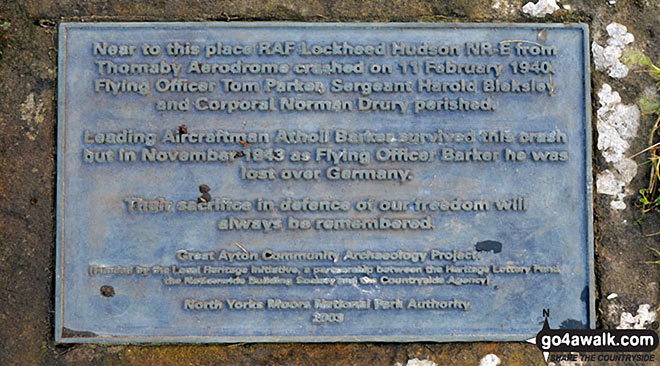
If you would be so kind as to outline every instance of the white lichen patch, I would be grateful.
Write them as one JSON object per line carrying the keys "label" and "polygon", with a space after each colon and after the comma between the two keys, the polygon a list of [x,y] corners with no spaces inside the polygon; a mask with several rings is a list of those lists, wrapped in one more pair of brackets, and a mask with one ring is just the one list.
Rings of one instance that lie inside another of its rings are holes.
{"label": "white lichen patch", "polygon": [[40,124],[45,120],[44,111],[44,105],[43,98],[35,96],[35,93],[30,93],[20,107],[21,115],[21,119],[27,122],[28,132],[27,130],[26,135],[29,139],[34,141],[36,139],[35,132],[35,127]]}
{"label": "white lichen patch", "polygon": [[479,366],[495,366],[500,365],[501,361],[499,357],[497,355],[493,354],[487,354],[487,355],[483,357],[480,361]]}
{"label": "white lichen patch", "polygon": [[622,103],[619,93],[613,91],[609,84],[604,84],[598,93],[599,101],[601,105],[597,112],[598,148],[607,162],[612,164],[613,168],[605,170],[597,175],[596,188],[597,193],[615,196],[615,200],[611,202],[612,209],[619,210],[627,208],[623,200],[628,193],[627,185],[631,182],[637,172],[637,164],[631,159],[626,157],[625,154],[630,145],[628,141],[636,136],[640,118],[640,112],[636,105],[626,105]]}
{"label": "white lichen patch", "polygon": [[21,105],[21,118],[31,124],[38,124],[44,121],[43,111],[44,109],[44,105],[43,101],[37,98],[34,93],[30,93],[27,97],[25,101]]}
{"label": "white lichen patch", "polygon": [[623,312],[620,317],[620,323],[617,327],[617,329],[645,329],[647,325],[654,322],[656,318],[656,312],[652,310],[650,304],[643,304],[639,306],[639,307],[635,316],[628,312]]}
{"label": "white lichen patch", "polygon": [[555,0],[539,0],[536,4],[532,2],[529,2],[524,5],[522,9],[523,13],[527,14],[533,17],[543,17],[548,14],[551,14],[560,9],[560,8]]}
{"label": "white lichen patch", "polygon": [[[428,360],[422,360],[415,358],[416,359],[411,359],[407,361],[406,366],[436,366],[436,363],[432,361]],[[403,366],[401,363],[397,362],[394,366]]]}
{"label": "white lichen patch", "polygon": [[594,41],[592,45],[593,62],[597,70],[606,70],[609,76],[615,78],[622,78],[628,75],[628,68],[619,59],[623,53],[624,47],[634,41],[634,37],[631,33],[627,32],[627,28],[623,25],[613,22],[606,27],[609,37],[606,43],[606,47],[603,47]]}
{"label": "white lichen patch", "polygon": [[496,10],[507,15],[511,15],[517,12],[517,6],[512,3],[511,1],[505,0],[495,0],[492,5],[492,9]]}
{"label": "white lichen patch", "polygon": [[607,41],[607,46],[614,46],[618,47],[623,48],[627,45],[633,42],[635,38],[631,33],[627,32],[627,27],[621,24],[613,22],[609,24],[606,28],[607,32],[610,37]]}

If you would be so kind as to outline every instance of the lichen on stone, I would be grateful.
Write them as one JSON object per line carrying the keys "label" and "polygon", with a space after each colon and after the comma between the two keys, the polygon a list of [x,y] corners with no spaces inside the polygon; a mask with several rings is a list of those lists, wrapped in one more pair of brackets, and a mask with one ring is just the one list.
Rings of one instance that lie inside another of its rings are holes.
{"label": "lichen on stone", "polygon": [[607,169],[597,175],[596,188],[597,193],[615,196],[617,198],[611,202],[612,209],[619,210],[627,208],[623,200],[628,193],[627,186],[633,179],[637,171],[637,164],[631,159],[625,156],[626,152],[630,145],[628,141],[636,136],[640,118],[640,110],[634,105],[626,105],[622,103],[619,93],[612,90],[610,85],[604,84],[598,93],[599,101],[601,105],[597,112],[597,124],[598,138],[597,147],[607,162],[612,164],[612,169]]}
{"label": "lichen on stone", "polygon": [[512,15],[516,13],[518,11],[517,4],[511,4],[513,3],[507,0],[495,0],[492,5],[491,8],[506,15]]}
{"label": "lichen on stone", "polygon": [[596,70],[602,71],[603,70],[607,71],[609,76],[613,78],[622,78],[628,75],[628,67],[620,61],[623,51],[626,46],[634,41],[634,37],[631,33],[627,32],[627,27],[618,23],[613,22],[606,27],[609,37],[606,42],[606,47],[599,45],[595,40],[592,44],[592,48],[593,60]]}
{"label": "lichen on stone", "polygon": [[637,313],[634,317],[630,312],[623,312],[620,317],[620,323],[617,327],[617,329],[645,329],[647,325],[654,322],[656,318],[656,312],[652,310],[650,304],[643,304],[638,307]]}
{"label": "lichen on stone", "polygon": [[37,126],[45,121],[44,111],[45,107],[42,95],[38,97],[33,93],[30,93],[20,107],[21,115],[21,119],[27,122],[26,136],[33,141],[36,139],[36,130]]}
{"label": "lichen on stone", "polygon": [[479,366],[496,366],[500,365],[501,361],[499,357],[497,355],[493,354],[487,354],[487,355],[483,357],[480,361]]}
{"label": "lichen on stone", "polygon": [[529,15],[533,17],[543,17],[546,15],[551,14],[560,9],[560,8],[555,0],[539,0],[537,3],[529,2],[524,5],[522,9],[524,13]]}
{"label": "lichen on stone", "polygon": [[[436,363],[432,361],[426,359],[422,360],[415,358],[413,359],[409,359],[406,364],[406,366],[436,366]],[[394,366],[403,366],[401,363],[397,362]]]}

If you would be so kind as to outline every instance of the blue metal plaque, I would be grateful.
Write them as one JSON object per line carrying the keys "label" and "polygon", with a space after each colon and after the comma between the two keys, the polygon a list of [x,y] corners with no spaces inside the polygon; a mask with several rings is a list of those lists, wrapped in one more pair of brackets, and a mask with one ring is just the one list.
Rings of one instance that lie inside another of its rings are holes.
{"label": "blue metal plaque", "polygon": [[526,24],[436,24],[131,23],[67,24],[60,26],[56,323],[58,342],[209,342],[446,341],[521,340],[537,333],[548,309],[552,328],[594,326],[591,195],[591,163],[587,27],[582,25]]}

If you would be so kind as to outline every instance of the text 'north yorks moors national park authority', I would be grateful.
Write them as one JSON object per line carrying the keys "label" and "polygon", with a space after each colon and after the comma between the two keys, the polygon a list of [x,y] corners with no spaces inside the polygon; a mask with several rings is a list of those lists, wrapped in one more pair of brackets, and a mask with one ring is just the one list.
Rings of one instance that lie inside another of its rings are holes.
{"label": "text 'north yorks moors national park authority'", "polygon": [[[60,41],[60,123],[59,138],[57,335],[59,341],[220,341],[310,341],[511,340],[536,333],[541,309],[550,309],[558,324],[568,321],[590,326],[590,164],[584,44],[586,29],[581,26],[514,25],[320,24],[112,24],[63,24]],[[546,292],[561,295],[547,300]]]}

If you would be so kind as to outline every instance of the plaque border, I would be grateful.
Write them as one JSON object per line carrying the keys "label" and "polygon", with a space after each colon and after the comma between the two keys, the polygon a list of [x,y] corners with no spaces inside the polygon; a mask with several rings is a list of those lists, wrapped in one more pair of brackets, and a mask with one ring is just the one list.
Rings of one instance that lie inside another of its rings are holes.
{"label": "plaque border", "polygon": [[585,115],[585,166],[586,230],[588,285],[587,317],[589,328],[595,329],[595,291],[593,213],[593,197],[591,96],[589,31],[588,24],[582,23],[372,23],[318,23],[296,22],[252,22],[248,23],[200,22],[126,22],[78,23],[64,22],[59,24],[58,47],[57,162],[56,191],[56,233],[55,310],[54,323],[55,343],[142,343],[157,344],[180,343],[256,343],[263,342],[272,343],[295,342],[315,343],[330,342],[455,342],[522,341],[536,336],[536,334],[497,334],[424,336],[416,335],[378,336],[371,335],[365,336],[106,336],[88,335],[82,330],[78,336],[65,335],[63,325],[63,278],[64,212],[64,185],[66,129],[64,125],[66,120],[66,42],[69,29],[104,28],[136,28],[217,28],[221,29],[234,28],[245,29],[258,28],[351,29],[432,29],[513,28],[526,29],[530,28],[577,29],[582,31],[583,53],[584,61],[583,70],[584,78],[583,82]]}

